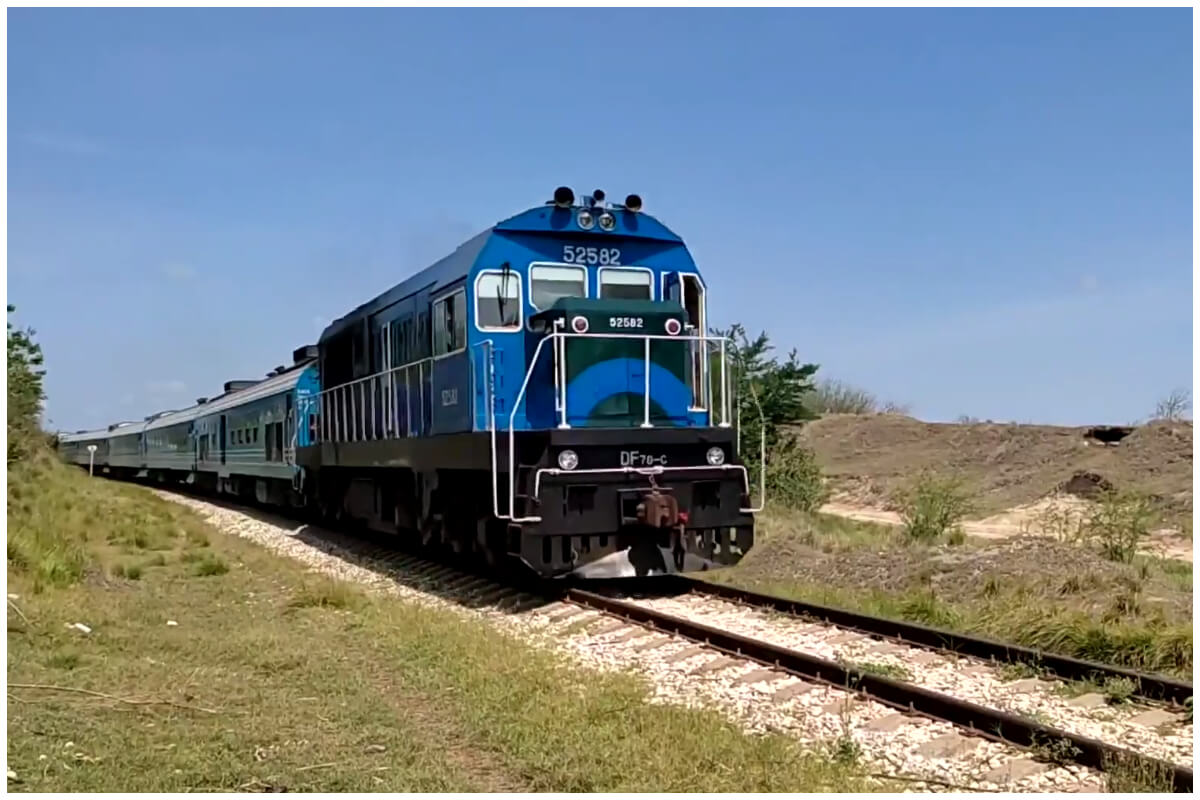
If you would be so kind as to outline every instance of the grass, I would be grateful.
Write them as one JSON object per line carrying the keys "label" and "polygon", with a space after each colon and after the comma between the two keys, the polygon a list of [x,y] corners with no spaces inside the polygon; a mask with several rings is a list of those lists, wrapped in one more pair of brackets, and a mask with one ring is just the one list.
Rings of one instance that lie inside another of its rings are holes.
{"label": "grass", "polygon": [[784,597],[985,636],[1066,655],[1145,670],[1190,677],[1192,670],[1191,567],[1178,562],[1139,556],[1129,565],[1109,562],[1082,549],[1054,543],[969,543],[953,548],[907,537],[893,528],[824,515],[772,510],[761,516],[756,545],[739,566],[704,574],[705,579]]}
{"label": "grass", "polygon": [[900,680],[911,680],[912,675],[904,666],[894,664],[875,662],[845,662],[845,666],[849,669],[856,670],[861,673]]}
{"label": "grass", "polygon": [[972,508],[969,496],[959,479],[940,477],[931,472],[923,472],[910,484],[895,493],[894,500],[902,520],[905,533],[913,540],[929,542],[948,537],[952,544],[962,544],[965,540],[965,534],[960,523],[970,514]]}
{"label": "grass", "polygon": [[[247,542],[215,533],[195,516],[144,491],[43,463],[35,487],[10,470],[9,543],[22,557],[9,561],[8,586],[19,614],[10,605],[8,643],[8,766],[18,775],[8,788],[35,791],[234,791],[238,790],[444,792],[489,791],[853,791],[865,788],[852,763],[839,764],[780,735],[747,736],[713,712],[648,703],[649,688],[635,676],[585,672],[477,621],[443,610],[420,608],[314,575]],[[135,582],[111,579],[113,565],[139,563],[149,544],[163,560]],[[146,537],[129,535],[131,520],[147,527]],[[90,635],[66,626],[78,621],[90,627]]]}

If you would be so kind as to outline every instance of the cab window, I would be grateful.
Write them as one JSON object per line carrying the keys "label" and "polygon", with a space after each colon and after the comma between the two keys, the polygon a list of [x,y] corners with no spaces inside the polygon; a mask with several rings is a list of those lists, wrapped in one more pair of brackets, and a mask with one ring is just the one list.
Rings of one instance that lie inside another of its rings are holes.
{"label": "cab window", "polygon": [[538,310],[548,309],[559,299],[565,297],[587,297],[587,272],[583,267],[540,265],[530,268],[530,302]]}
{"label": "cab window", "polygon": [[480,330],[518,330],[521,324],[521,279],[519,273],[509,271],[505,272],[487,272],[480,274],[475,284],[476,324]]}
{"label": "cab window", "polygon": [[599,272],[600,298],[616,299],[652,299],[652,273],[647,270],[602,268]]}

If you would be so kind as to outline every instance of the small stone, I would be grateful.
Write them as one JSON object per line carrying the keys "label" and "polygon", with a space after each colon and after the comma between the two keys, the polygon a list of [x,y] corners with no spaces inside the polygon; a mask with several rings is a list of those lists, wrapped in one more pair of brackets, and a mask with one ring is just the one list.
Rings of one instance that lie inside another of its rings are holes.
{"label": "small stone", "polygon": [[739,663],[739,660],[725,656],[719,656],[703,663],[690,671],[692,675],[704,674],[718,671]]}
{"label": "small stone", "polygon": [[918,747],[916,752],[920,755],[932,758],[949,758],[969,752],[979,746],[981,740],[974,738],[968,738],[957,733],[951,732],[938,737]]}
{"label": "small stone", "polygon": [[63,745],[63,749],[69,749],[73,747],[75,743],[72,741],[68,741]]}
{"label": "small stone", "polygon": [[1050,765],[1027,758],[1018,758],[991,770],[983,776],[984,780],[991,781],[996,783],[1013,782],[1048,771]]}
{"label": "small stone", "polygon": [[386,746],[379,744],[369,744],[364,748],[364,752],[371,753],[382,753],[386,752]]}
{"label": "small stone", "polygon": [[10,768],[7,771],[7,779],[15,781],[19,779],[16,772]]}
{"label": "small stone", "polygon": [[48,756],[46,754],[42,754],[39,757],[38,761],[47,760]]}
{"label": "small stone", "polygon": [[19,599],[19,594],[10,593],[6,596],[11,600],[15,600]]}
{"label": "small stone", "polygon": [[1043,688],[1047,683],[1036,678],[1026,678],[1004,685],[1010,690],[1021,693],[1030,693],[1035,692]]}
{"label": "small stone", "polygon": [[750,684],[780,680],[788,676],[784,673],[776,670],[764,669],[757,669],[749,672],[737,678],[735,682],[739,684]]}
{"label": "small stone", "polygon": [[1160,709],[1150,709],[1132,717],[1127,721],[1131,723],[1148,727],[1156,727],[1165,723],[1173,721],[1176,719],[1175,715]]}
{"label": "small stone", "polygon": [[900,655],[906,655],[909,649],[903,646],[887,641],[882,641],[874,640],[865,649],[868,653],[879,655],[885,655],[889,654]]}
{"label": "small stone", "polygon": [[1103,706],[1107,704],[1105,696],[1097,693],[1087,693],[1078,696],[1067,701],[1066,705],[1074,707],[1085,708],[1091,708]]}
{"label": "small stone", "polygon": [[174,627],[178,626],[178,625],[177,621],[173,620],[167,620],[165,624],[169,627]]}
{"label": "small stone", "polygon": [[899,713],[895,713],[874,719],[862,725],[863,730],[867,730],[885,732],[893,732],[903,725],[908,720],[905,715]]}
{"label": "small stone", "polygon": [[834,635],[825,640],[826,642],[832,644],[845,644],[862,640],[862,635],[853,633],[843,632]]}
{"label": "small stone", "polygon": [[813,691],[816,687],[815,685],[802,681],[797,682],[781,687],[772,694],[772,698],[777,701],[781,702]]}
{"label": "small stone", "polygon": [[86,624],[77,622],[78,623],[68,624],[65,626],[69,629],[75,629],[85,634],[90,634],[93,630],[88,626]]}
{"label": "small stone", "polygon": [[703,647],[694,646],[688,647],[665,658],[665,663],[676,663],[700,655],[711,652]]}

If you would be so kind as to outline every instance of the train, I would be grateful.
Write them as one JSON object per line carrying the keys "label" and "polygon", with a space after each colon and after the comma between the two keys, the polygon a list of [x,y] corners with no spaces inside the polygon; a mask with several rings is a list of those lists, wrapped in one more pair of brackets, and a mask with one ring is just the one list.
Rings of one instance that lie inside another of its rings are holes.
{"label": "train", "polygon": [[315,345],[304,345],[261,380],[226,382],[220,395],[140,419],[58,436],[57,447],[65,460],[111,477],[178,485],[245,501],[303,511],[323,521],[405,537],[418,546],[497,568],[515,565],[544,578],[605,578],[702,571],[735,564],[751,549],[766,487],[740,458],[732,343],[709,332],[707,286],[684,240],[643,209],[639,195],[611,204],[600,189],[578,198],[569,187],[557,187],[550,200],[494,224],[431,265],[328,324]]}

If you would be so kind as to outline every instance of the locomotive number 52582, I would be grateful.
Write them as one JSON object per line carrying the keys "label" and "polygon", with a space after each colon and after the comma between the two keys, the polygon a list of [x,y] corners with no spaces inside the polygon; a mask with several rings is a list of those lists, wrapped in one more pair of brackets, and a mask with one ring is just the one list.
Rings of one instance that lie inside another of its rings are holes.
{"label": "locomotive number 52582", "polygon": [[604,248],[564,245],[563,250],[563,262],[568,263],[588,265],[614,266],[621,264],[621,253],[619,248]]}

